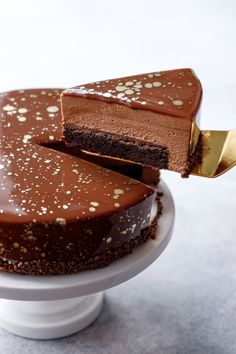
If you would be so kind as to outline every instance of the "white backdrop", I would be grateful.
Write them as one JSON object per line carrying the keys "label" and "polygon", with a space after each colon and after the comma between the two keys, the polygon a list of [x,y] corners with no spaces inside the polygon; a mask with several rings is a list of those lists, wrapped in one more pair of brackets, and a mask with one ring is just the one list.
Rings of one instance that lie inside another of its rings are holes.
{"label": "white backdrop", "polygon": [[[225,129],[236,128],[236,1],[204,0],[165,0],[121,0],[117,1],[101,0],[39,0],[0,0],[0,91],[33,87],[67,87],[92,81],[138,73],[184,67],[192,67],[202,82],[204,93],[201,129]],[[177,292],[176,304],[172,298],[174,308],[182,304],[178,297],[195,298],[196,287],[200,301],[208,300],[208,308],[214,310],[214,301],[225,302],[228,294],[235,292],[236,278],[236,224],[235,220],[236,204],[236,168],[214,180],[192,177],[187,180],[181,179],[179,175],[171,172],[163,172],[164,178],[170,186],[175,198],[177,213],[175,233],[171,244],[158,262],[138,278],[120,288],[124,292],[128,292],[134,281],[151,288],[148,278],[155,278],[162,287],[164,298],[169,291]],[[229,317],[224,324],[225,330],[223,334],[218,325],[220,314],[203,336],[218,335],[219,343],[225,340],[225,332],[230,350],[235,347],[234,335],[236,328],[231,324],[230,307],[225,309]],[[204,323],[204,317],[200,309],[197,318]],[[187,320],[178,315],[179,325]],[[186,343],[186,353],[192,352]],[[217,336],[213,345],[218,347]],[[116,296],[115,290],[110,296]]]}

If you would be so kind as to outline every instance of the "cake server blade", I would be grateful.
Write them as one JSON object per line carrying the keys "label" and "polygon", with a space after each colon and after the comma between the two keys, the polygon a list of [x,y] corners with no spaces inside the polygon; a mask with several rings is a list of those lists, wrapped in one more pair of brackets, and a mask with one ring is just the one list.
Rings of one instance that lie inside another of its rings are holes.
{"label": "cake server blade", "polygon": [[198,164],[193,170],[191,174],[199,176],[212,178],[217,177],[224,173],[234,166],[236,165],[236,129],[229,131],[220,131],[204,130],[200,132],[201,136],[203,148],[203,155],[201,164]]}

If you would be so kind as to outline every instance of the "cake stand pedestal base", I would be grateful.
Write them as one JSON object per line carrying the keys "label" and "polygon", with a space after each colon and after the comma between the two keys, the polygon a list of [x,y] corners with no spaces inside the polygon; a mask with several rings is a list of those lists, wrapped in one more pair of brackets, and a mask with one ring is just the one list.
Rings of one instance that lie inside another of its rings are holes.
{"label": "cake stand pedestal base", "polygon": [[103,305],[103,292],[70,299],[45,301],[28,301],[0,300],[0,319],[1,327],[6,330],[20,336],[33,339],[52,339],[64,337],[80,331],[90,325],[97,317],[100,313]]}
{"label": "cake stand pedestal base", "polygon": [[159,220],[157,234],[157,238],[149,241],[135,249],[132,254],[116,261],[104,268],[72,274],[59,276],[22,276],[14,274],[0,273],[0,318],[0,326],[8,331],[20,336],[33,339],[50,339],[64,337],[82,330],[94,321],[101,311],[103,302],[103,295],[101,292],[124,282],[128,280],[141,272],[157,259],[166,247],[170,240],[172,234],[174,222],[174,203],[170,192],[163,180],[160,184],[160,191],[164,193],[162,198],[163,208],[163,213]]}

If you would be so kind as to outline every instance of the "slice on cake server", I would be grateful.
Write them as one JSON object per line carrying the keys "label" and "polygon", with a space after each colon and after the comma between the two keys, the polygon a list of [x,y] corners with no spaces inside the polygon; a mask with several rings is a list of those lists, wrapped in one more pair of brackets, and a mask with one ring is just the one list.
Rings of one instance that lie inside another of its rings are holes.
{"label": "slice on cake server", "polygon": [[136,162],[154,167],[167,169],[175,171],[186,177],[191,173],[202,176],[211,177],[218,176],[234,165],[236,160],[235,156],[229,155],[235,140],[234,132],[199,131],[199,116],[202,94],[201,83],[191,69],[176,69],[96,82],[64,90],[61,96],[65,140],[68,145],[91,152]]}

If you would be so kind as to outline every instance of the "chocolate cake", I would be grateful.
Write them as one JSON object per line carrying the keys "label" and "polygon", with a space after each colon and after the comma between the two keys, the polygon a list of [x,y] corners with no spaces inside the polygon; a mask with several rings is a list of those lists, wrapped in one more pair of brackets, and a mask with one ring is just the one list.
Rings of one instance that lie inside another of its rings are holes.
{"label": "chocolate cake", "polygon": [[97,82],[79,86],[63,91],[62,96],[62,109],[64,121],[64,133],[66,142],[69,146],[101,154],[138,162],[139,163],[180,172],[184,176],[188,176],[195,164],[201,160],[201,144],[199,140],[199,130],[197,126],[199,117],[199,109],[202,95],[201,84],[191,69],[178,69],[144,74]]}
{"label": "chocolate cake", "polygon": [[1,148],[0,161],[0,270],[13,273],[38,275],[45,274],[66,274],[105,266],[114,260],[131,252],[133,248],[155,235],[158,215],[162,206],[158,201],[158,193],[157,188],[159,173],[136,165],[88,155],[66,147],[62,141],[62,132],[60,108],[60,89],[34,89],[9,92],[0,94],[0,115],[1,119],[0,144]]}

